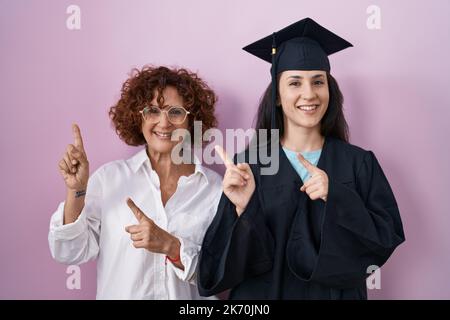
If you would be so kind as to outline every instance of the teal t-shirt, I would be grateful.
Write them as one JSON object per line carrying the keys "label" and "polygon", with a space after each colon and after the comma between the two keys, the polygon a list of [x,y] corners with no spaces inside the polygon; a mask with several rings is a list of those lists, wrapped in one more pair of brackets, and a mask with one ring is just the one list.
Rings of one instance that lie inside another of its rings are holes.
{"label": "teal t-shirt", "polygon": [[[299,175],[302,181],[305,182],[309,179],[310,175],[306,169],[297,158],[297,152],[287,149],[283,146],[283,151],[284,151],[288,159],[296,171]],[[309,152],[301,152],[304,158],[314,165],[317,166],[321,153],[322,149],[318,150],[317,150]]]}

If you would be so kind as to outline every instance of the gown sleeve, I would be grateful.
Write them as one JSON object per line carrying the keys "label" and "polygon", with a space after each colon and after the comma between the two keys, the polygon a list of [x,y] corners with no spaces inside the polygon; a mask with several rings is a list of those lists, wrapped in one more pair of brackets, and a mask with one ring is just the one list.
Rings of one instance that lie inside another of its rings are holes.
{"label": "gown sleeve", "polygon": [[223,193],[220,201],[217,212],[205,235],[200,255],[198,267],[197,280],[200,296],[210,296],[231,288],[239,284],[243,279],[264,273],[272,269],[273,245],[273,240],[265,224],[258,196],[258,187],[256,187],[247,207],[240,217],[237,216],[235,207]]}
{"label": "gown sleeve", "polygon": [[[332,287],[343,288],[360,286],[368,275],[367,271],[370,266],[381,267],[391,255],[396,247],[405,240],[402,224],[397,204],[389,184],[373,152],[367,152],[357,173],[355,186],[330,180],[328,197],[327,201],[320,210],[311,205],[309,211],[305,200],[296,214],[292,231],[288,242],[287,253],[288,265],[292,272],[302,280],[315,282]],[[318,226],[320,240],[318,244],[314,242],[314,227],[311,227],[311,215],[323,215]]]}

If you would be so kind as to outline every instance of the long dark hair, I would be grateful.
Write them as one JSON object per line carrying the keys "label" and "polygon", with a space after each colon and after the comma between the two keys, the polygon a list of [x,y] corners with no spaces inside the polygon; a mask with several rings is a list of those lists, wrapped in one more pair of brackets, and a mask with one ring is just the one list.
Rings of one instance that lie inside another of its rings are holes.
{"label": "long dark hair", "polygon": [[[348,125],[345,119],[343,111],[343,96],[340,90],[337,82],[331,74],[327,72],[327,77],[329,89],[329,103],[328,108],[321,121],[321,134],[326,137],[333,137],[341,140],[347,142],[349,141],[349,134]],[[272,104],[271,93],[272,95],[271,85],[269,84],[260,101],[257,115],[256,126],[256,130],[263,129],[267,129],[270,133],[271,125],[271,116]],[[276,128],[280,130],[279,135],[281,138],[284,133],[283,112],[281,107],[276,107]]]}

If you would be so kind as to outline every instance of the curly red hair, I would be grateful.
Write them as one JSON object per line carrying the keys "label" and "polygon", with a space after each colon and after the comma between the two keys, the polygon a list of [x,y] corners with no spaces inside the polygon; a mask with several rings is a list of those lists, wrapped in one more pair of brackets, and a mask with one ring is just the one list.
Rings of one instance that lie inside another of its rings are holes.
{"label": "curly red hair", "polygon": [[146,143],[145,139],[141,131],[143,119],[139,111],[142,110],[146,103],[153,100],[156,91],[158,95],[158,101],[162,96],[163,90],[168,86],[172,86],[176,88],[179,94],[183,99],[185,108],[190,111],[189,122],[189,129],[191,133],[191,142],[193,139],[193,121],[202,121],[202,134],[207,130],[217,126],[217,121],[214,113],[217,97],[213,91],[207,84],[194,73],[183,68],[179,68],[170,69],[166,67],[162,67],[144,66],[141,70],[134,68],[130,74],[130,78],[126,80],[121,89],[121,96],[117,104],[111,107],[109,113],[110,118],[117,134],[126,144],[134,146],[142,145]]}

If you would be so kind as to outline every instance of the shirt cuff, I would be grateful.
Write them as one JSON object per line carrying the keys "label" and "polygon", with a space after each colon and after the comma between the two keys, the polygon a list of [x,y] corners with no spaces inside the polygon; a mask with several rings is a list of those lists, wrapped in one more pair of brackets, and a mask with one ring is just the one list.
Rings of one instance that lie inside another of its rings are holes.
{"label": "shirt cuff", "polygon": [[198,255],[200,251],[201,246],[194,243],[188,240],[178,237],[181,244],[180,247],[180,260],[184,267],[184,270],[178,268],[171,263],[169,264],[177,276],[180,280],[185,281],[192,282],[195,278],[195,273],[198,259]]}
{"label": "shirt cuff", "polygon": [[64,206],[65,202],[62,202],[58,207],[57,211],[53,214],[50,225],[50,230],[55,240],[71,240],[79,236],[86,230],[87,226],[86,221],[86,217],[83,209],[76,221],[72,223],[67,224],[63,225],[64,213]]}

